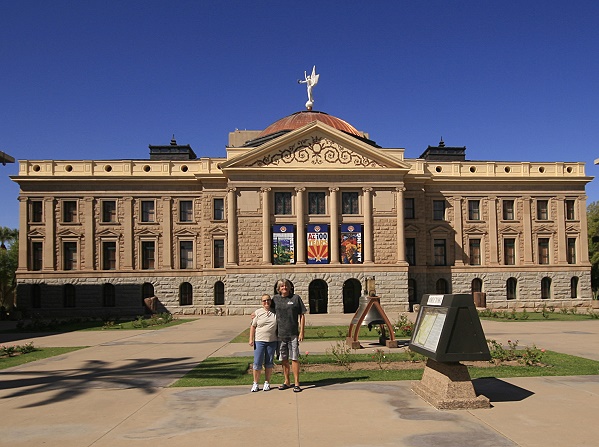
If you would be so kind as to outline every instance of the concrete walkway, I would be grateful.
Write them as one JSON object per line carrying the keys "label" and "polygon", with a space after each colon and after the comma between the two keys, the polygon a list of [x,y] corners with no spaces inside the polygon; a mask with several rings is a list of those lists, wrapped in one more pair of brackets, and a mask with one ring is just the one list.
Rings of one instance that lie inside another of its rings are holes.
{"label": "concrete walkway", "polygon": [[[340,383],[326,386],[303,382],[303,393],[294,393],[290,390],[250,393],[248,387],[166,388],[208,356],[246,355],[252,352],[247,344],[229,344],[230,340],[249,325],[248,317],[220,317],[206,316],[186,324],[157,331],[76,332],[44,336],[0,334],[0,343],[22,344],[32,340],[35,346],[91,346],[68,354],[0,371],[0,446],[15,446],[172,446],[212,445],[216,446],[259,445],[278,443],[288,446],[490,446],[595,446],[599,444],[599,428],[595,421],[599,412],[599,376],[497,379],[475,379],[475,389],[491,399],[492,409],[438,411],[410,391],[411,382]],[[519,340],[520,346],[531,345],[599,360],[599,321],[577,322],[482,322],[486,336],[503,343],[509,340]],[[349,324],[348,315],[309,315],[309,324]],[[324,352],[332,342],[304,342],[301,351]]]}

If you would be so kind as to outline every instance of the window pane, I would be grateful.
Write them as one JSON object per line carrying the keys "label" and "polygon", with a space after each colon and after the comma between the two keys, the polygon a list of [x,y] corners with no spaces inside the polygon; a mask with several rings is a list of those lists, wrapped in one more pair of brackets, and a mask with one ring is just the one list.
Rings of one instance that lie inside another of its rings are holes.
{"label": "window pane", "polygon": [[551,279],[547,277],[544,277],[541,282],[541,298],[544,299],[549,299],[551,295]]}
{"label": "window pane", "polygon": [[342,192],[342,214],[359,214],[359,207],[358,196],[359,198],[358,192]]}
{"label": "window pane", "polygon": [[150,270],[155,268],[155,245],[154,241],[142,241],[142,269],[150,269]]}
{"label": "window pane", "polygon": [[576,262],[576,238],[568,238],[567,241],[567,262],[570,264],[575,264]]}
{"label": "window pane", "polygon": [[516,299],[517,287],[517,280],[514,278],[510,278],[507,280],[506,287],[506,295],[507,300]]}
{"label": "window pane", "polygon": [[433,203],[433,219],[436,220],[445,220],[445,201],[443,200],[434,200]]}
{"label": "window pane", "polygon": [[224,257],[224,240],[220,239],[213,240],[213,252],[214,268],[225,268]]}
{"label": "window pane", "polygon": [[116,216],[116,201],[102,201],[102,221],[106,223],[113,223],[117,221]]}
{"label": "window pane", "polygon": [[469,220],[480,220],[480,201],[478,200],[469,200],[468,203],[468,212]]}
{"label": "window pane", "polygon": [[142,222],[154,222],[155,220],[155,205],[154,201],[142,201],[141,204],[142,210],[142,214],[141,218]]}
{"label": "window pane", "polygon": [[116,303],[116,301],[115,286],[111,284],[104,284],[103,287],[103,306],[106,307],[115,307]]}
{"label": "window pane", "polygon": [[224,283],[220,281],[217,281],[214,286],[214,304],[217,305],[224,305],[225,303],[225,296]]}
{"label": "window pane", "polygon": [[573,200],[567,200],[565,201],[566,211],[566,219],[569,220],[575,220],[575,201]]}
{"label": "window pane", "polygon": [[416,239],[414,238],[406,238],[406,261],[407,261],[409,265],[416,265]]}
{"label": "window pane", "polygon": [[102,247],[103,245],[103,270],[116,270],[116,242],[111,241],[109,242],[103,242]]}
{"label": "window pane", "polygon": [[29,217],[30,222],[39,223],[43,222],[43,217],[42,213],[43,209],[43,202],[41,201],[33,201],[31,202],[30,211],[30,219]]}
{"label": "window pane", "polygon": [[309,210],[309,214],[325,214],[325,192],[308,192]]}
{"label": "window pane", "polygon": [[481,263],[480,243],[480,239],[472,239],[469,241],[470,245],[470,265],[480,265]]}
{"label": "window pane", "polygon": [[64,242],[63,244],[64,270],[72,270],[76,269],[77,253],[77,242]]}
{"label": "window pane", "polygon": [[404,201],[404,218],[407,219],[415,219],[415,199],[413,198],[405,198]]}
{"label": "window pane", "polygon": [[193,289],[191,284],[187,282],[185,282],[180,285],[179,294],[179,304],[182,305],[192,305],[193,303]]}
{"label": "window pane", "polygon": [[189,269],[193,268],[193,241],[180,241],[180,269]]}
{"label": "window pane", "polygon": [[32,250],[31,257],[32,255],[31,262],[31,269],[37,271],[42,270],[43,262],[43,242],[32,242],[31,246]]}
{"label": "window pane", "polygon": [[539,264],[549,264],[549,239],[547,238],[539,238],[538,242],[539,260]]}
{"label": "window pane", "polygon": [[507,238],[505,239],[504,240],[504,264],[507,265],[515,265],[515,239],[511,238]]}
{"label": "window pane", "polygon": [[193,202],[189,200],[179,200],[179,222],[193,222]]}
{"label": "window pane", "polygon": [[275,214],[282,215],[292,215],[291,192],[275,192]]}
{"label": "window pane", "polygon": [[514,201],[512,200],[504,200],[503,203],[503,219],[506,220],[514,220]]}
{"label": "window pane", "polygon": [[537,219],[540,220],[548,220],[548,201],[546,200],[538,200],[537,203]]}
{"label": "window pane", "polygon": [[434,239],[434,265],[446,265],[446,239]]}
{"label": "window pane", "polygon": [[224,199],[222,198],[215,198],[213,201],[213,219],[216,220],[223,220],[225,219],[224,210]]}
{"label": "window pane", "polygon": [[62,201],[63,213],[63,222],[69,223],[73,222],[77,222],[77,201]]}

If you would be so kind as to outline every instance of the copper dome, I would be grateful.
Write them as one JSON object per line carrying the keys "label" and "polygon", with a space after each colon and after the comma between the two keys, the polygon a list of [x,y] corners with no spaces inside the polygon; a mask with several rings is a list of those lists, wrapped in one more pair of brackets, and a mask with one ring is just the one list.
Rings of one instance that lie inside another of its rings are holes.
{"label": "copper dome", "polygon": [[342,119],[329,115],[323,112],[315,111],[301,111],[285,117],[268,126],[265,130],[260,133],[259,138],[274,134],[283,131],[291,131],[299,128],[314,121],[319,121],[344,132],[360,137],[364,137],[361,133],[351,125]]}

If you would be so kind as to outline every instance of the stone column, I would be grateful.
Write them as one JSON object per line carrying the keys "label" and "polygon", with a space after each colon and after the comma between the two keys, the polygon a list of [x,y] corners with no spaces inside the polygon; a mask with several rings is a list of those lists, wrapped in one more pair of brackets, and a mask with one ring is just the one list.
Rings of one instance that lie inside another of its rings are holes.
{"label": "stone column", "polygon": [[95,201],[93,197],[86,197],[82,200],[85,205],[84,210],[84,231],[85,251],[83,252],[81,245],[79,248],[81,251],[81,256],[83,263],[82,270],[94,270],[95,268],[94,262],[95,244],[94,230],[95,226],[94,209]]}
{"label": "stone column", "polygon": [[306,265],[306,243],[305,224],[304,193],[306,188],[302,187],[295,188],[296,194],[296,204],[297,228],[296,232],[297,236],[296,255],[297,265]]}
{"label": "stone column", "polygon": [[261,188],[262,198],[262,232],[263,254],[262,264],[271,264],[271,252],[272,248],[271,229],[270,217],[271,205],[271,196],[270,194],[271,188],[267,187]]}
{"label": "stone column", "polygon": [[233,266],[238,265],[237,262],[237,201],[236,188],[232,187],[227,187],[227,232],[228,230],[227,239],[227,264]]}
{"label": "stone column", "polygon": [[28,240],[28,199],[22,196],[18,196],[19,204],[19,238],[18,240],[20,248],[18,252],[18,271],[25,271],[29,269],[28,260],[32,255],[31,250],[31,246]]}
{"label": "stone column", "polygon": [[464,247],[463,223],[462,202],[462,197],[453,197],[454,218],[453,227],[455,231],[454,242],[454,265],[459,266],[464,265],[464,257],[466,254],[466,247]]}
{"label": "stone column", "polygon": [[588,248],[588,234],[586,206],[586,202],[587,196],[580,196],[576,201],[577,209],[575,210],[577,214],[578,218],[580,222],[580,232],[578,244],[578,249],[576,254],[579,263],[589,263]]}
{"label": "stone column", "polygon": [[45,236],[43,248],[43,271],[51,271],[55,270],[55,224],[57,217],[55,214],[55,200],[47,197],[44,200]]}
{"label": "stone column", "polygon": [[407,264],[405,257],[405,245],[404,222],[404,195],[405,187],[396,187],[396,209],[397,231],[397,264]]}
{"label": "stone column", "polygon": [[364,204],[363,217],[364,215],[364,264],[373,264],[373,226],[372,211],[373,213],[372,204],[372,194],[373,188],[366,187],[363,188]]}
{"label": "stone column", "polygon": [[489,217],[489,245],[490,265],[498,265],[498,231],[497,208],[497,197],[489,197],[487,203],[488,203]]}
{"label": "stone column", "polygon": [[338,194],[339,188],[335,187],[328,188],[330,193],[329,202],[330,226],[330,239],[329,244],[330,252],[330,264],[339,264],[340,255],[339,252],[340,239],[339,228],[338,199]]}
{"label": "stone column", "polygon": [[162,223],[162,262],[162,268],[168,270],[173,268],[173,262],[172,248],[173,244],[172,223],[172,202],[171,197],[162,197],[163,204]]}
{"label": "stone column", "polygon": [[[134,270],[134,254],[135,252],[133,230],[133,197],[123,197],[123,236],[122,240],[123,244],[123,254],[124,252],[122,267],[121,265],[122,270]],[[142,259],[140,255],[138,259]]]}
{"label": "stone column", "polygon": [[531,204],[531,197],[523,197],[523,218],[524,260],[524,264],[533,264],[532,239],[532,227]]}

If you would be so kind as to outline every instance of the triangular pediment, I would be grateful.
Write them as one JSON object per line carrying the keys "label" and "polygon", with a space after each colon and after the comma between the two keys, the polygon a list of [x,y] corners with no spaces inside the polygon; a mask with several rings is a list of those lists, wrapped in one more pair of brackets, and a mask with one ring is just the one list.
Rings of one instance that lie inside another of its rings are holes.
{"label": "triangular pediment", "polygon": [[81,237],[81,234],[74,231],[70,229],[65,229],[58,232],[57,235],[61,237]]}
{"label": "triangular pediment", "polygon": [[487,234],[487,232],[480,228],[476,227],[469,227],[471,228],[466,228],[464,231],[465,234],[474,235],[483,235]]}
{"label": "triangular pediment", "polygon": [[412,224],[407,224],[409,225],[405,225],[404,230],[405,233],[418,233],[420,230],[417,226]]}
{"label": "triangular pediment", "polygon": [[570,234],[573,233],[577,233],[579,232],[579,228],[575,226],[571,225],[567,225],[565,231]]}
{"label": "triangular pediment", "polygon": [[193,237],[197,236],[197,232],[193,232],[187,229],[182,229],[175,232],[174,235],[180,237]]}
{"label": "triangular pediment", "polygon": [[306,169],[315,168],[327,170],[355,170],[374,169],[397,170],[407,172],[411,167],[401,160],[385,153],[383,149],[377,148],[319,121],[314,122],[281,136],[221,164],[220,168],[224,173],[228,170],[271,169],[279,171],[283,169]]}
{"label": "triangular pediment", "polygon": [[551,228],[543,225],[536,228],[535,228],[533,232],[539,234],[553,234],[554,232],[555,231]]}
{"label": "triangular pediment", "polygon": [[137,236],[143,236],[141,237],[148,236],[159,236],[160,233],[158,231],[154,231],[149,229],[144,229],[136,233]]}
{"label": "triangular pediment", "polygon": [[120,233],[113,231],[115,230],[106,229],[102,231],[98,231],[97,236],[102,237],[119,237],[120,235]]}
{"label": "triangular pediment", "polygon": [[508,226],[501,229],[500,229],[499,233],[503,235],[507,235],[509,234],[516,235],[520,233],[520,232],[517,228],[510,226]]}
{"label": "triangular pediment", "polygon": [[439,235],[450,235],[452,231],[452,230],[447,227],[439,225],[430,229],[430,234]]}
{"label": "triangular pediment", "polygon": [[28,237],[44,237],[45,235],[45,231],[37,229],[34,230],[28,233]]}
{"label": "triangular pediment", "polygon": [[209,234],[214,235],[225,235],[227,234],[227,230],[225,226],[224,225],[222,226],[217,226],[212,228],[208,230]]}

